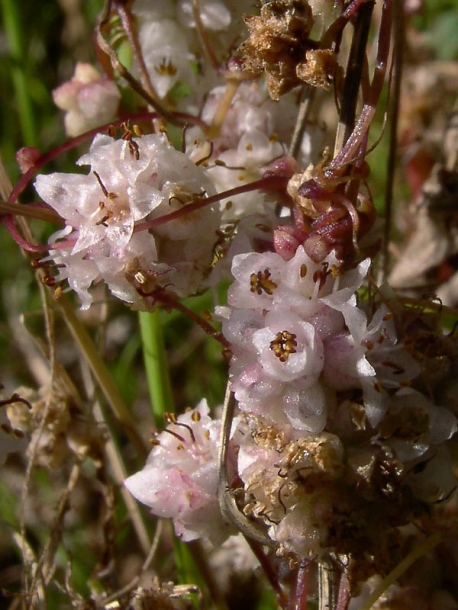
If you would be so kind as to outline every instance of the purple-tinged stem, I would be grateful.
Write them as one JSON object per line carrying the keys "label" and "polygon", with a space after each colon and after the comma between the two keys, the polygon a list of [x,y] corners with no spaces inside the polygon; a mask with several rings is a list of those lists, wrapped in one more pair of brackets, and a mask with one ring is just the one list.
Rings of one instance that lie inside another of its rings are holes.
{"label": "purple-tinged stem", "polygon": [[252,551],[258,560],[264,573],[277,597],[277,601],[280,607],[285,610],[288,610],[288,602],[283,590],[278,580],[278,576],[272,565],[270,560],[259,543],[251,538],[245,537]]}
{"label": "purple-tinged stem", "polygon": [[173,212],[152,220],[137,224],[134,229],[134,233],[144,230],[148,230],[174,220],[195,211],[224,199],[248,192],[258,190],[270,191],[279,190],[285,190],[288,182],[288,178],[281,176],[268,176],[248,184],[225,191],[207,198],[201,199],[182,208]]}
{"label": "purple-tinged stem", "polygon": [[311,562],[309,561],[302,561],[298,568],[295,581],[292,586],[289,599],[288,610],[307,610],[307,605],[308,589],[310,572]]}
{"label": "purple-tinged stem", "polygon": [[[29,183],[42,167],[56,158],[61,154],[75,148],[100,133],[106,132],[111,127],[120,127],[128,120],[132,122],[150,119],[156,119],[160,116],[155,112],[143,111],[134,115],[120,119],[111,122],[90,130],[78,136],[67,141],[55,148],[43,154],[34,164],[19,180],[11,192],[8,198],[8,203],[16,203],[20,195],[25,189]],[[189,123],[195,124],[201,127],[204,131],[208,131],[208,125],[201,119],[185,113],[174,113],[175,118],[184,124]]]}

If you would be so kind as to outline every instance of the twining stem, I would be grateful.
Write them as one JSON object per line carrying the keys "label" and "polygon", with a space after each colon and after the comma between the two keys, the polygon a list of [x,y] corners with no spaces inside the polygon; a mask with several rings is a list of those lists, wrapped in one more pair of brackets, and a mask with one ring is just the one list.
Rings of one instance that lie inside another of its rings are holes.
{"label": "twining stem", "polygon": [[221,511],[227,520],[231,523],[249,540],[254,540],[263,545],[274,546],[274,543],[261,528],[252,523],[239,509],[231,489],[227,471],[228,453],[231,429],[237,403],[234,395],[230,388],[230,383],[227,384],[222,420],[222,427],[218,458],[219,470],[218,498]]}
{"label": "twining stem", "polygon": [[287,610],[306,610],[307,606],[307,599],[309,586],[309,582],[311,563],[310,561],[302,560],[298,568],[295,580],[291,588],[290,598]]}
{"label": "twining stem", "polygon": [[327,168],[326,173],[332,176],[338,175],[345,171],[349,163],[353,162],[361,145],[362,138],[367,135],[369,127],[376,112],[377,106],[383,87],[389,59],[390,51],[390,41],[393,9],[392,4],[392,0],[385,0],[383,5],[375,66],[372,80],[363,100],[363,107],[359,116],[355,123],[355,126],[345,145],[333,159]]}
{"label": "twining stem", "polygon": [[203,25],[200,13],[200,0],[192,0],[192,6],[193,16],[195,21],[197,33],[198,34],[200,43],[208,58],[212,67],[216,70],[220,68],[218,60],[211,44],[207,37],[204,25]]}
{"label": "twining stem", "polygon": [[97,23],[95,31],[96,42],[100,51],[110,60],[113,71],[127,82],[133,90],[137,93],[153,108],[158,112],[160,116],[172,124],[182,125],[177,119],[176,115],[168,111],[159,99],[157,99],[149,92],[142,85],[121,62],[112,47],[106,41],[104,37],[105,26],[108,26],[111,13],[111,0],[106,0],[104,6]]}
{"label": "twining stem", "polygon": [[57,224],[62,225],[64,221],[57,213],[50,209],[33,205],[13,204],[2,201],[0,201],[0,213],[3,213],[37,219],[50,222]]}
{"label": "twining stem", "polygon": [[132,48],[133,54],[138,65],[141,81],[144,88],[155,100],[159,100],[158,95],[151,81],[149,73],[144,60],[137,32],[135,28],[131,12],[127,8],[127,3],[116,1],[115,6],[123,26]]}
{"label": "twining stem", "polygon": [[168,214],[162,216],[151,220],[136,224],[133,231],[135,233],[145,230],[148,230],[166,223],[224,199],[255,190],[266,190],[270,191],[279,190],[285,190],[289,178],[282,176],[269,176],[235,188],[217,194],[210,197],[200,199]]}
{"label": "twining stem", "polygon": [[160,318],[160,312],[157,310],[153,312],[139,312],[139,321],[144,361],[151,405],[156,428],[162,428],[164,424],[164,415],[168,412],[173,412],[173,397],[168,369],[165,347]]}
{"label": "twining stem", "polygon": [[[33,165],[17,182],[8,197],[8,203],[12,204],[16,202],[23,191],[41,168],[64,153],[75,148],[85,142],[92,139],[98,134],[107,133],[109,129],[120,127],[126,123],[126,119],[122,118],[89,130],[81,135],[66,141],[58,146],[40,156]],[[208,125],[198,117],[183,113],[176,112],[174,115],[181,124],[190,124],[197,125],[204,131],[208,130]],[[159,117],[158,112],[143,111],[129,116],[129,123],[134,124],[138,121],[150,119],[153,121]]]}

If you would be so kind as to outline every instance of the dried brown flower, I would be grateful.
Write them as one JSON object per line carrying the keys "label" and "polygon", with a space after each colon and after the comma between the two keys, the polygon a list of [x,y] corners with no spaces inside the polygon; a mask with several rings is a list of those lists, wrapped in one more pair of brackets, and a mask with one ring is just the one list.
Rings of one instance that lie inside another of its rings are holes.
{"label": "dried brown flower", "polygon": [[246,16],[245,21],[249,31],[249,38],[239,47],[239,51],[243,56],[245,69],[256,74],[267,73],[267,82],[270,98],[277,100],[284,94],[301,83],[296,71],[297,65],[307,62],[306,53],[316,44],[308,38],[314,21],[312,11],[307,0],[274,0],[262,6],[259,16]]}
{"label": "dried brown flower", "polygon": [[318,87],[326,89],[330,88],[331,82],[338,67],[337,60],[337,56],[335,52],[329,49],[311,49],[306,52],[306,61],[298,64],[296,68],[296,73],[299,79],[314,87]]}

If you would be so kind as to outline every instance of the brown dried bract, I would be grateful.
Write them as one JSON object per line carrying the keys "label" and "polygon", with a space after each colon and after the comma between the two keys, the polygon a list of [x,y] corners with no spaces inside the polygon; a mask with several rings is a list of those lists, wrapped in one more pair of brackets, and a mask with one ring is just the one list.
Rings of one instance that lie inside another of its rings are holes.
{"label": "brown dried bract", "polygon": [[316,45],[308,38],[313,24],[313,16],[311,8],[306,0],[274,0],[263,5],[260,12],[260,16],[246,16],[245,21],[249,31],[249,37],[239,48],[239,52],[244,56],[244,69],[257,74],[267,73],[267,81],[269,94],[272,99],[277,100],[284,94],[302,82],[296,72],[296,67],[306,61],[306,52]]}

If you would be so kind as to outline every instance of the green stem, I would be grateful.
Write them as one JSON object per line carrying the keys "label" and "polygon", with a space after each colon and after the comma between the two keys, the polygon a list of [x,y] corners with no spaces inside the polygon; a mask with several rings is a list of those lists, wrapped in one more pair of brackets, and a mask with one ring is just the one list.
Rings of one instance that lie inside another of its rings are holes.
{"label": "green stem", "polygon": [[27,60],[22,32],[22,27],[20,15],[20,3],[16,0],[2,0],[1,4],[2,8],[4,26],[12,64],[11,69],[11,77],[16,100],[18,116],[24,142],[28,146],[38,146],[38,139],[32,101],[30,95],[30,85],[26,67]]}
{"label": "green stem", "polygon": [[173,411],[173,397],[167,363],[166,354],[162,330],[159,311],[151,312],[139,312],[139,319],[142,342],[144,360],[149,391],[155,424],[157,428],[162,428],[164,424],[164,414]]}

